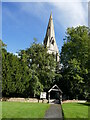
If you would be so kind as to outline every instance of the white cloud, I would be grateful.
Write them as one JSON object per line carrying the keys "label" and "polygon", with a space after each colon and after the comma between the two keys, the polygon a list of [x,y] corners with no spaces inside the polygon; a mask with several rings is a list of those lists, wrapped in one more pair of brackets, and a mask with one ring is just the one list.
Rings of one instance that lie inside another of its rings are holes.
{"label": "white cloud", "polygon": [[[63,26],[61,27],[67,28],[65,27],[69,27],[81,25],[87,25],[88,23],[88,5],[87,1],[89,0],[85,0],[87,2],[83,3],[84,0],[68,0],[67,1],[66,3],[65,1],[67,0],[65,0],[62,2],[52,2],[48,3],[50,6],[51,7],[52,5],[53,9],[54,17],[58,25],[59,24]],[[21,2],[21,10],[22,10],[27,13],[30,14],[31,12],[34,16],[38,17],[44,21],[46,16],[47,16],[49,11],[48,10],[46,5],[45,7],[45,4],[41,2],[42,3],[40,3],[36,2],[38,3],[33,3],[33,4],[31,7],[30,4],[27,3],[23,4]],[[61,1],[63,0],[59,0]]]}
{"label": "white cloud", "polygon": [[18,56],[18,53],[12,53],[16,56]]}
{"label": "white cloud", "polygon": [[82,25],[87,25],[88,13],[88,4],[87,3],[85,4],[83,3],[82,5],[82,2],[68,2],[70,3],[66,2],[68,3],[61,2],[63,3],[59,2],[61,3],[52,3],[55,9],[55,14],[58,22],[62,25],[64,26],[62,27],[66,27],[64,28],[71,26],[69,27],[73,26]]}
{"label": "white cloud", "polygon": [[[73,0],[0,0],[3,2],[72,2]],[[90,0],[81,0],[83,2],[88,2]],[[80,2],[80,0],[74,0],[76,2]]]}
{"label": "white cloud", "polygon": [[42,16],[43,18],[43,14],[46,15],[48,11],[44,9],[46,8],[45,7],[44,3],[40,3],[36,2],[37,3],[31,3],[30,5],[30,1],[29,3],[21,3],[20,6],[21,12],[27,13],[29,16],[30,13],[35,16],[43,19]]}
{"label": "white cloud", "polygon": [[[60,24],[61,26],[65,28],[79,25],[87,25],[88,23],[88,5],[87,1],[89,0],[67,0],[67,3],[66,0],[64,0],[62,3],[62,0],[58,1],[60,2],[55,2],[55,0],[53,0],[53,2],[50,2],[52,0],[48,0],[50,1],[46,4],[51,5],[49,6],[51,7],[52,5],[54,17],[55,19],[55,23],[56,21],[58,25]],[[48,13],[51,12],[47,10],[49,10],[47,6],[46,7],[45,3],[40,2],[38,3],[39,2],[31,3],[34,5],[29,5],[31,4],[27,2],[23,3],[25,2],[23,2],[19,3],[20,7],[19,5],[19,9],[23,14],[27,13],[26,14],[30,15],[30,13],[36,17],[37,17],[43,21],[44,21],[47,19]],[[11,17],[13,20],[17,21],[13,15],[12,15],[10,11],[6,10],[6,12],[10,18]],[[86,1],[85,3],[81,3],[84,1]],[[57,1],[59,0],[56,0]]]}

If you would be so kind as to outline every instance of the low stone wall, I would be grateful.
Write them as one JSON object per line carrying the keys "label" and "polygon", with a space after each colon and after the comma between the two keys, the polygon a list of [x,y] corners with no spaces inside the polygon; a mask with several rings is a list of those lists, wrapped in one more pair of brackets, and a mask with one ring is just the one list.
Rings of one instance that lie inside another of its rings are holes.
{"label": "low stone wall", "polygon": [[11,101],[18,102],[34,102],[34,103],[38,102],[38,99],[32,98],[10,98],[6,101],[10,101],[11,103]]}
{"label": "low stone wall", "polygon": [[64,100],[66,101],[62,101],[62,103],[72,103],[72,102],[85,103],[87,101],[85,100]]}
{"label": "low stone wall", "polygon": [[37,102],[42,103],[47,103],[49,101],[47,99],[41,100],[40,100],[36,98],[2,98],[0,101],[4,101],[13,102],[26,102],[39,103]]}

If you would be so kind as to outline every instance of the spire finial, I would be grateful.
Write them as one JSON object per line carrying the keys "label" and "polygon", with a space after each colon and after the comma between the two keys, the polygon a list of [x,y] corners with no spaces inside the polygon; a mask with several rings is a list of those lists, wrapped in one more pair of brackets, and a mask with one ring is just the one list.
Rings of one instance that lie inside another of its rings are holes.
{"label": "spire finial", "polygon": [[52,10],[51,12],[51,17],[52,15]]}
{"label": "spire finial", "polygon": [[52,17],[52,12],[51,10],[50,17],[51,19]]}

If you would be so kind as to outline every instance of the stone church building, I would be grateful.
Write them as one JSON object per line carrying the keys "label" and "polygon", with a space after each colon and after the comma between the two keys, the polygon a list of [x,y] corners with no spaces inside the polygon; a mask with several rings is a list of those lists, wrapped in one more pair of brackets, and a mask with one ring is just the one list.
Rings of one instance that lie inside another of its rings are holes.
{"label": "stone church building", "polygon": [[48,53],[52,54],[53,53],[56,57],[56,61],[59,62],[59,51],[57,46],[55,37],[54,26],[53,22],[52,13],[51,14],[49,20],[48,27],[47,28],[46,35],[44,41],[45,48],[46,46],[48,50]]}

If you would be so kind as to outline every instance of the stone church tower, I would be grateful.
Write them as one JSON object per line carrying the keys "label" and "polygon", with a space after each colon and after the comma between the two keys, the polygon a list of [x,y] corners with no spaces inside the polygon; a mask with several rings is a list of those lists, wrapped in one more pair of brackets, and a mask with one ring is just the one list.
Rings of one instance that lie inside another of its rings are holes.
{"label": "stone church tower", "polygon": [[53,53],[56,57],[56,61],[59,62],[59,52],[56,42],[55,38],[54,25],[53,23],[52,12],[49,19],[49,21],[46,33],[45,39],[44,40],[44,44],[46,48],[47,46],[48,52],[48,53],[52,54]]}

